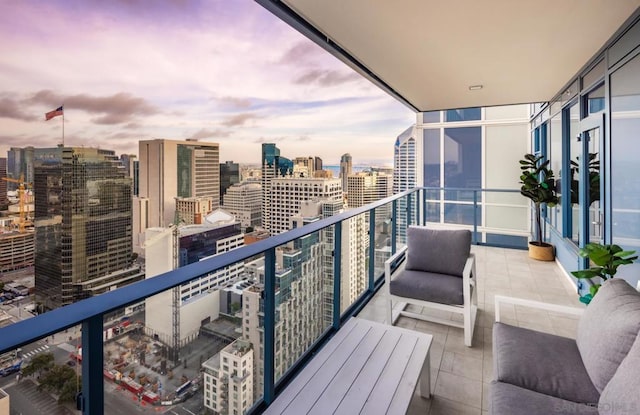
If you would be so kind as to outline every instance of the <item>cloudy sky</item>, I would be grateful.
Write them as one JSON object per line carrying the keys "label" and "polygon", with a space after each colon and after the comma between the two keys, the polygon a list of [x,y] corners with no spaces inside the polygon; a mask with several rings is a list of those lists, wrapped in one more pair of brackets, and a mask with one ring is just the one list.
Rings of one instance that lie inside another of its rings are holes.
{"label": "cloudy sky", "polygon": [[181,139],[192,138],[220,143],[222,160],[257,163],[260,159],[260,142],[276,142],[285,156],[318,155],[328,163],[335,163],[344,152],[351,152],[355,163],[376,163],[391,162],[394,138],[415,121],[413,113],[251,0],[184,0],[162,1],[130,0],[62,0],[30,1],[0,0],[0,157],[12,146],[53,146],[62,141],[62,117],[44,121],[44,113],[65,104],[65,144],[77,146],[96,146],[136,154],[139,140],[155,138]]}

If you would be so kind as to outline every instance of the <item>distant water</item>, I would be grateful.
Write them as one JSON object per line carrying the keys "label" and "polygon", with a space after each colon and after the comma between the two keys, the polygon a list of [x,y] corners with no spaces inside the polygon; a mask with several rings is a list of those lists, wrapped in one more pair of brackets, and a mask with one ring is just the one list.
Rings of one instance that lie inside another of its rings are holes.
{"label": "distant water", "polygon": [[[323,170],[328,170],[333,172],[333,177],[338,178],[340,173],[340,166],[338,165],[323,165]],[[352,166],[353,172],[358,172],[363,171],[370,168],[370,166]]]}

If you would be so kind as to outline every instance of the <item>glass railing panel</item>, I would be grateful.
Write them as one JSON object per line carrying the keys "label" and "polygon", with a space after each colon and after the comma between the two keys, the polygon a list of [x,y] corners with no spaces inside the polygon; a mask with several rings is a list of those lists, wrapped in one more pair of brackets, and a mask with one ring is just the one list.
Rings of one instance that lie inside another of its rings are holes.
{"label": "glass railing panel", "polygon": [[[259,349],[262,336],[262,314],[260,310],[261,257],[252,261],[240,262],[210,273],[121,309],[112,312],[104,317],[103,337],[105,413],[134,413],[152,410],[180,413],[202,413],[206,411],[243,413],[262,397],[262,389],[255,389],[263,383],[256,380],[256,372],[262,372],[261,359],[256,359],[254,341]],[[156,269],[148,264],[147,273],[169,271]]]}
{"label": "glass railing panel", "polygon": [[403,196],[396,200],[396,249],[398,249],[406,244],[406,229],[412,223],[408,214],[415,208],[409,209],[409,196]]}
{"label": "glass railing panel", "polygon": [[[388,203],[375,209],[375,226],[374,230],[375,236],[374,263],[374,276],[377,278],[384,274],[384,262],[391,256],[392,222],[392,203]],[[413,200],[416,201],[415,194]]]}
{"label": "glass railing panel", "polygon": [[[444,223],[452,224],[467,225],[473,226],[474,222],[474,214],[479,208],[474,207],[473,203],[456,203],[444,202]],[[477,212],[478,216],[477,217],[479,223],[480,216],[480,212]]]}
{"label": "glass railing panel", "polygon": [[[75,409],[76,394],[81,390],[81,334],[80,325],[62,331],[0,355],[0,388],[10,396],[11,413],[21,414],[54,413],[71,413],[70,409]],[[12,304],[4,305],[1,314],[2,321],[0,324],[4,325],[31,317],[35,312],[28,301],[17,307]]]}
{"label": "glass railing panel", "polygon": [[312,233],[275,248],[276,270],[274,353],[274,374],[276,383],[323,334],[332,325],[333,297],[333,279],[329,277],[333,272],[333,240],[336,229],[332,226]]}

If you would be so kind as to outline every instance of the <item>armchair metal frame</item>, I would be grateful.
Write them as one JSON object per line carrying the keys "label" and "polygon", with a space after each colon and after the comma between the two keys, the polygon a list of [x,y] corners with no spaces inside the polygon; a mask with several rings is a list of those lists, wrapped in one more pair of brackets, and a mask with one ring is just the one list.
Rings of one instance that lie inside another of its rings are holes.
{"label": "armchair metal frame", "polygon": [[[387,320],[389,324],[394,325],[399,317],[403,316],[460,328],[464,330],[465,345],[471,347],[478,307],[477,302],[477,278],[474,254],[470,254],[466,261],[462,277],[462,284],[464,301],[462,305],[444,304],[390,294],[390,282],[404,267],[406,260],[406,252],[408,247],[404,246],[395,254],[385,261],[385,278],[387,298]],[[412,312],[404,310],[409,304],[462,315],[463,322]],[[396,268],[392,272],[392,265],[398,264]],[[397,302],[394,308],[393,301]]]}

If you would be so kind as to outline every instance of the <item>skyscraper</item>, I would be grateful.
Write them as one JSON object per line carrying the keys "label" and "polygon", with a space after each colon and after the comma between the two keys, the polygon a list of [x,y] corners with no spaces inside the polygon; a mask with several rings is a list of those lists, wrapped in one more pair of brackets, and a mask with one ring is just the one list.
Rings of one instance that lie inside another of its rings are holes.
{"label": "skyscraper", "polygon": [[346,192],[348,186],[347,177],[353,172],[352,167],[352,158],[350,154],[346,153],[341,156],[340,167],[340,179],[342,179],[342,187],[344,192]]}
{"label": "skyscraper", "polygon": [[347,177],[347,199],[349,208],[353,208],[360,207],[373,202],[392,196],[392,177],[382,173],[361,172],[352,174]]}
{"label": "skyscraper", "polygon": [[141,279],[144,275],[138,267],[132,265],[132,253],[131,230],[132,218],[131,179],[126,176],[114,152],[95,148],[60,147],[36,150],[34,160],[35,231],[36,250],[35,263],[35,287],[36,301],[50,309],[65,305]]}
{"label": "skyscraper", "polygon": [[0,209],[4,209],[8,205],[7,192],[7,181],[1,179],[7,176],[7,158],[0,158]]}
{"label": "skyscraper", "polygon": [[[416,128],[412,126],[404,131],[398,136],[394,145],[393,195],[417,187],[416,136]],[[407,219],[406,210],[407,206],[406,199],[402,198],[398,202],[396,226],[397,232],[397,239],[399,243],[404,243],[406,236]]]}
{"label": "skyscraper", "polygon": [[293,162],[286,158],[280,156],[280,150],[274,143],[262,143],[262,178],[261,176],[262,184],[262,227],[267,231],[271,232],[270,206],[271,180],[275,178],[291,176],[293,173]]}
{"label": "skyscraper", "polygon": [[240,173],[239,164],[232,161],[228,161],[220,164],[220,205],[222,205],[224,196],[228,188],[233,185],[240,182]]}
{"label": "skyscraper", "polygon": [[224,200],[224,209],[234,216],[239,220],[243,230],[249,227],[255,228],[261,224],[261,204],[262,186],[258,183],[245,182],[233,185],[227,189]]}
{"label": "skyscraper", "polygon": [[[148,219],[147,227],[165,227],[176,221],[175,198],[208,197],[213,198],[213,210],[219,206],[220,186],[219,144],[215,143],[199,142],[192,140],[180,141],[160,139],[141,141],[139,145],[139,173],[140,177],[139,198],[148,200],[147,204],[135,203],[139,206],[148,208],[146,212],[141,211],[136,213],[134,217],[135,229],[144,230],[139,224]],[[140,245],[143,239],[142,235],[136,234],[134,245]]]}
{"label": "skyscraper", "polygon": [[306,178],[275,178],[271,180],[271,187],[269,205],[270,229],[270,234],[274,235],[291,230],[291,218],[299,213],[302,202],[307,200],[320,199],[325,199],[331,201],[342,202],[342,189],[340,179]]}

